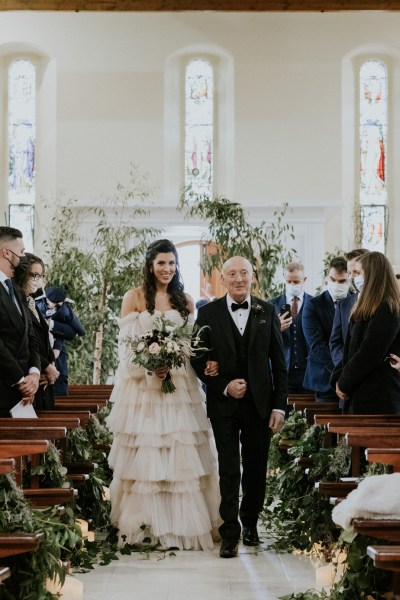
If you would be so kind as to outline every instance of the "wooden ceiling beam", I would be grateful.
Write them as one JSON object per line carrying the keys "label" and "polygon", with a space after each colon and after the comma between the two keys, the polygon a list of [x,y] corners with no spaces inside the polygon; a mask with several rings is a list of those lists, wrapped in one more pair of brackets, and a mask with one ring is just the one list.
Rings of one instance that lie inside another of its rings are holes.
{"label": "wooden ceiling beam", "polygon": [[158,11],[258,11],[264,12],[307,11],[317,12],[367,10],[390,10],[395,11],[400,10],[400,0],[0,0],[0,11],[16,10],[59,11]]}

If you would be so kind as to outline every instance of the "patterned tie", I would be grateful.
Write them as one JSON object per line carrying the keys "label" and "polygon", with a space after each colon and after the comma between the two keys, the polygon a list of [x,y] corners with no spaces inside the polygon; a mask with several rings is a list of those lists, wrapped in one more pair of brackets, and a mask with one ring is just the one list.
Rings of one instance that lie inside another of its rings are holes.
{"label": "patterned tie", "polygon": [[293,318],[297,317],[298,313],[298,304],[299,298],[296,296],[295,295],[292,299],[292,305],[291,310],[292,316]]}

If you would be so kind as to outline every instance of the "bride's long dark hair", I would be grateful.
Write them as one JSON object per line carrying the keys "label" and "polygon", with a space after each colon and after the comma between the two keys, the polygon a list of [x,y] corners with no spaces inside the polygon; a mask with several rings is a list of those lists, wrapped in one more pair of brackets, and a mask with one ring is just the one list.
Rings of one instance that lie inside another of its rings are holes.
{"label": "bride's long dark hair", "polygon": [[187,298],[184,293],[184,286],[180,275],[178,254],[176,248],[172,242],[166,239],[163,239],[155,241],[148,246],[145,256],[145,263],[143,271],[143,284],[144,294],[146,301],[146,308],[152,314],[155,308],[156,281],[152,271],[153,263],[159,253],[174,253],[176,264],[176,269],[174,275],[167,288],[171,303],[171,307],[175,309],[185,318],[190,314]]}

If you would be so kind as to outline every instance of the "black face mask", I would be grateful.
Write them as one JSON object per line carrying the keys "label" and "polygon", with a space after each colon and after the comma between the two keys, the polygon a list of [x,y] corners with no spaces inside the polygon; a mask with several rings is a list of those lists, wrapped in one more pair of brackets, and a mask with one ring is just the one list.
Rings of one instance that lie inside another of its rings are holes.
{"label": "black face mask", "polygon": [[34,298],[36,298],[42,296],[44,292],[42,287],[40,287],[33,294],[29,294]]}
{"label": "black face mask", "polygon": [[16,278],[20,281],[23,279],[26,273],[28,266],[28,260],[26,256],[22,256],[18,258],[20,259],[18,266],[14,267],[14,273]]}

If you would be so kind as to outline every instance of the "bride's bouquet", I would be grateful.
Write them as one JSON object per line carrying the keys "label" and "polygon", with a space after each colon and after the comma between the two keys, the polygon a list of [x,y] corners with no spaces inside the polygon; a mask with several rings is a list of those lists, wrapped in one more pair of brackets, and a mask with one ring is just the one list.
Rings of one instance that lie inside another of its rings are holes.
{"label": "bride's bouquet", "polygon": [[[128,356],[134,364],[144,367],[150,376],[158,369],[164,367],[173,368],[185,365],[187,359],[196,354],[196,352],[206,350],[206,348],[200,348],[200,329],[193,337],[191,328],[186,324],[179,326],[162,316],[157,316],[154,321],[152,330],[141,335],[137,335],[133,337],[127,336],[121,341],[126,344]],[[171,373],[169,372],[166,378],[161,383],[161,392],[166,393],[172,393],[176,388],[172,381]]]}

